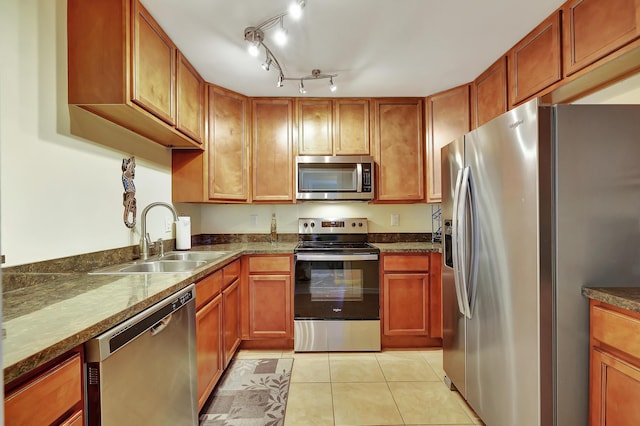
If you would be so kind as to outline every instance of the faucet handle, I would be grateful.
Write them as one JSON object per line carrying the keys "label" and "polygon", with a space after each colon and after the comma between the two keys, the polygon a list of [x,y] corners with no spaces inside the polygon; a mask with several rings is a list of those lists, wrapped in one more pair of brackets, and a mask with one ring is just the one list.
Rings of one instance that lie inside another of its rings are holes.
{"label": "faucet handle", "polygon": [[163,257],[164,255],[164,248],[163,239],[159,237],[155,244],[157,246],[156,249],[156,254],[159,253],[160,257]]}

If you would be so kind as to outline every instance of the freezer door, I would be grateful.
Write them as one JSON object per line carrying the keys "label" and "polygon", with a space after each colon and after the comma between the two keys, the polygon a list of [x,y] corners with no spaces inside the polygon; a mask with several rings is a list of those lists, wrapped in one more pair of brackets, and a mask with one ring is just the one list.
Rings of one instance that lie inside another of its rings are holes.
{"label": "freezer door", "polygon": [[464,161],[464,139],[459,139],[443,147],[441,151],[442,205],[441,205],[444,228],[443,239],[442,293],[443,307],[443,366],[446,376],[464,397],[466,393],[465,364],[465,317],[463,312],[460,308],[460,301],[455,288],[455,281],[453,265],[453,249],[452,230],[454,197],[456,190],[456,183],[463,167]]}
{"label": "freezer door", "polygon": [[466,396],[469,403],[487,425],[540,425],[539,404],[538,255],[538,201],[537,104],[534,102],[521,106],[473,131],[465,139],[465,157],[475,189],[477,224],[476,236],[479,246],[475,303],[471,317],[467,322],[467,377]]}

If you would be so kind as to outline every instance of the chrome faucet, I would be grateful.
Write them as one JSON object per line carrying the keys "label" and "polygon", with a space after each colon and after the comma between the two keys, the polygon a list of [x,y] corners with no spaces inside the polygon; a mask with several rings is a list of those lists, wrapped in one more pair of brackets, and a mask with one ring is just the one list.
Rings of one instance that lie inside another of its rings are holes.
{"label": "chrome faucet", "polygon": [[141,246],[141,256],[142,260],[147,260],[149,256],[149,245],[151,245],[150,237],[146,230],[146,218],[148,211],[152,208],[157,206],[161,206],[165,207],[171,211],[174,217],[174,221],[178,221],[178,215],[175,209],[171,204],[163,202],[153,202],[145,207],[142,212],[141,219],[142,217],[141,224],[142,222],[140,248]]}

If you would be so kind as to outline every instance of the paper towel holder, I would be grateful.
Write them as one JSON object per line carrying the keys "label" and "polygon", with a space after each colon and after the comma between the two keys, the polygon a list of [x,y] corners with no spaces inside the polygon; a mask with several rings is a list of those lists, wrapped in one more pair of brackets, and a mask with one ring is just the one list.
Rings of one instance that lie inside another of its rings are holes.
{"label": "paper towel holder", "polygon": [[176,250],[191,250],[191,235],[190,216],[178,216],[178,220],[175,222],[176,226]]}

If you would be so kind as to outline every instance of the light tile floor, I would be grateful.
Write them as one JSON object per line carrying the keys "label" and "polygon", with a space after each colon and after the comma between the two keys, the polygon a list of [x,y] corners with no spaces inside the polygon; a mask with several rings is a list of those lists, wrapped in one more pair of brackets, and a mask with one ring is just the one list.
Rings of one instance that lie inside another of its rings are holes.
{"label": "light tile floor", "polygon": [[237,353],[236,358],[295,358],[293,368],[284,426],[313,425],[323,426],[362,425],[478,425],[483,424],[457,392],[450,391],[443,382],[442,350],[391,350],[378,353],[297,353],[291,351],[272,351],[242,350]]}

